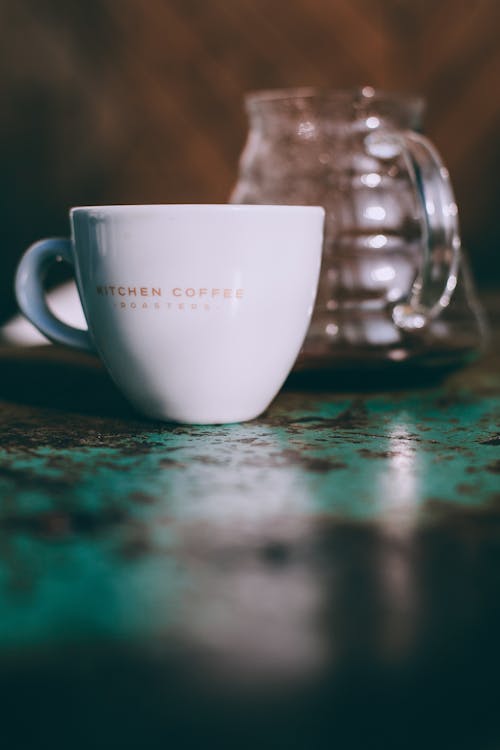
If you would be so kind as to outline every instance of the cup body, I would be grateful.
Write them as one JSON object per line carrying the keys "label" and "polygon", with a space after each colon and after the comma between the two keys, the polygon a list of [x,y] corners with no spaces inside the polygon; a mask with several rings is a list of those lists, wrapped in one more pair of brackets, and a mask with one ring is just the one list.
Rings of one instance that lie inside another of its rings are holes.
{"label": "cup body", "polygon": [[283,384],[300,350],[312,314],[320,269],[324,212],[320,207],[210,205],[78,207],[71,210],[72,250],[78,288],[93,344],[116,384],[138,410],[153,418],[192,423],[220,423],[250,420],[265,410]]}

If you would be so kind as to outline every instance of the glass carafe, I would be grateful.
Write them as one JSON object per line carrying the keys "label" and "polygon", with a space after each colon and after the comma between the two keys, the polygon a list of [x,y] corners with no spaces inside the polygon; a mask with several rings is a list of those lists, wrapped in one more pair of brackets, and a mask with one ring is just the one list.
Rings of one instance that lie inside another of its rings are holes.
{"label": "glass carafe", "polygon": [[232,203],[304,204],[325,206],[326,216],[323,262],[314,315],[298,365],[305,369],[416,362],[426,365],[446,365],[463,361],[479,350],[484,332],[484,324],[461,248],[456,205],[447,171],[433,145],[419,133],[424,101],[414,97],[380,93],[368,86],[358,91],[283,90],[251,93],[245,98],[250,127],[247,141],[241,157],[239,178],[231,196]]}

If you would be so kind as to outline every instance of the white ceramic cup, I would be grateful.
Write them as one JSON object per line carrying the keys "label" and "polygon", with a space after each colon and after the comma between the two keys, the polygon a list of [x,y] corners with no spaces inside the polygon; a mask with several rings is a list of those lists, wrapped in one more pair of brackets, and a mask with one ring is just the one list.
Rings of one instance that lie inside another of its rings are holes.
{"label": "white ceramic cup", "polygon": [[[303,343],[314,305],[321,260],[324,212],[321,207],[245,205],[139,205],[80,207],[70,209],[71,239],[45,239],[31,246],[20,261],[16,277],[16,295],[21,311],[51,341],[98,353],[118,387],[137,410],[152,418],[199,424],[237,422],[253,419],[267,408],[288,375]],[[47,306],[42,283],[47,266],[59,259],[72,264],[89,331],[78,330],[57,319]]]}

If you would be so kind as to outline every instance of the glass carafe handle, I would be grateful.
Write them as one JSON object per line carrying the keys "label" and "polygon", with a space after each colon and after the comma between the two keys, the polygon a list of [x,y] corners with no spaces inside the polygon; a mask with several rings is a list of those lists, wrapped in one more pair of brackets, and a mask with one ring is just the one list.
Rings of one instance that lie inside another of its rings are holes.
{"label": "glass carafe handle", "polygon": [[457,283],[461,245],[456,204],[448,172],[435,148],[427,138],[412,131],[396,134],[374,134],[368,137],[370,151],[380,157],[394,156],[396,149],[403,156],[418,199],[422,232],[422,258],[419,272],[406,301],[396,304],[392,311],[393,320],[398,327],[406,331],[415,331],[423,328],[448,305]]}

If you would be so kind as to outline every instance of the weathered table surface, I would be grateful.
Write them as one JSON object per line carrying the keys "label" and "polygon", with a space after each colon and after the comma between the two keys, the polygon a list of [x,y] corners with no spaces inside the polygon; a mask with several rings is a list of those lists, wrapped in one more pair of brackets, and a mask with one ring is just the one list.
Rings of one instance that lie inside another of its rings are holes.
{"label": "weathered table surface", "polygon": [[37,351],[3,350],[0,357],[1,434],[0,441],[0,723],[9,748],[303,747],[500,748],[500,399],[498,346],[480,361],[435,385],[360,392],[287,387],[264,416],[253,423],[215,427],[189,427],[151,423],[133,416],[94,361],[50,347]]}

